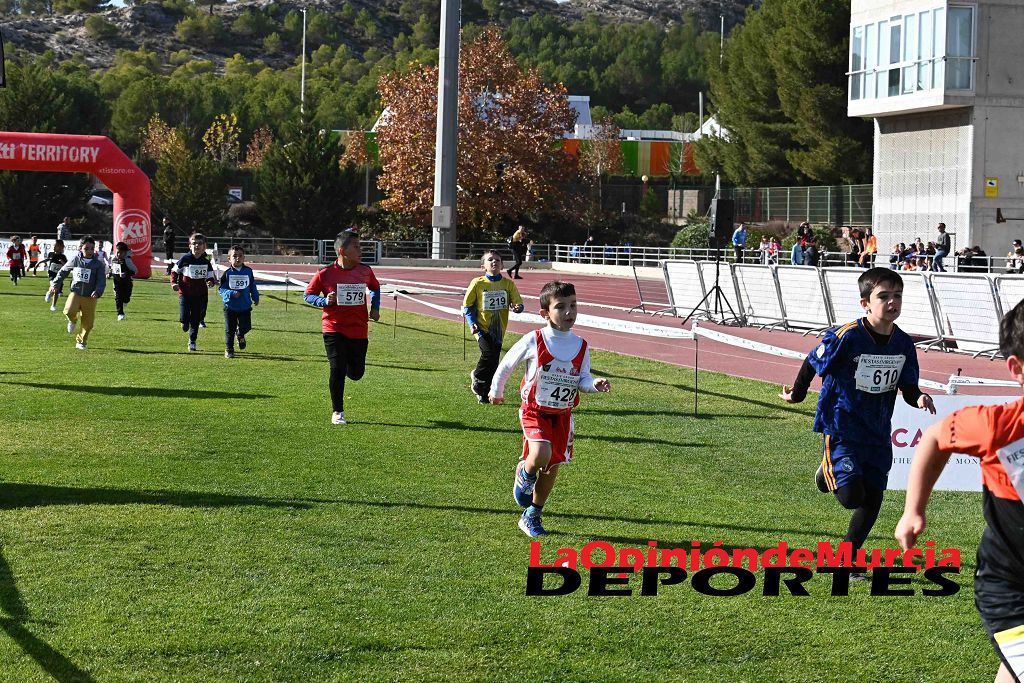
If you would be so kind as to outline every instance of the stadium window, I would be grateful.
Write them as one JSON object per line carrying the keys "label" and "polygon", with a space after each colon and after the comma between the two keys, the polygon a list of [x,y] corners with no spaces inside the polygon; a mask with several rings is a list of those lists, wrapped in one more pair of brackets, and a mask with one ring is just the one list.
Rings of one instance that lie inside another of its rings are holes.
{"label": "stadium window", "polygon": [[931,88],[931,65],[934,57],[933,50],[933,42],[932,11],[925,11],[920,13],[919,23],[920,29],[918,74],[917,83],[917,90],[927,90]]}
{"label": "stadium window", "polygon": [[864,27],[858,26],[852,29],[851,45],[850,82],[850,100],[860,100],[862,95],[861,91],[862,87],[864,65],[863,52]]}
{"label": "stadium window", "polygon": [[877,60],[877,40],[878,28],[876,24],[870,24],[866,25],[865,54],[865,98],[875,98],[875,88]]}
{"label": "stadium window", "polygon": [[932,80],[932,88],[940,88],[944,87],[945,77],[945,62],[943,56],[943,49],[945,42],[945,8],[940,7],[935,10],[934,15],[933,36],[934,54]]}
{"label": "stadium window", "polygon": [[887,60],[890,67],[888,71],[888,96],[898,96],[900,93],[900,69],[899,65],[901,50],[901,27],[900,17],[893,17],[890,22],[889,45],[889,59]]}
{"label": "stadium window", "polygon": [[903,77],[903,94],[913,93],[917,80],[918,36],[918,14],[911,14],[904,17],[905,27],[905,38],[903,46],[903,60],[905,64]]}
{"label": "stadium window", "polygon": [[946,41],[946,60],[948,65],[946,75],[946,88],[956,90],[969,90],[973,88],[972,78],[974,57],[973,48],[974,7],[950,6],[948,11]]}

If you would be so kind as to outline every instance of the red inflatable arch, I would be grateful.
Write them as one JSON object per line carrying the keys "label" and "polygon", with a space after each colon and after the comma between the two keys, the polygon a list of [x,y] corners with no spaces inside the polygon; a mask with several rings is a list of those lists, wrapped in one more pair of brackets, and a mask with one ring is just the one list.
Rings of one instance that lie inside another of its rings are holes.
{"label": "red inflatable arch", "polygon": [[98,136],[10,132],[0,132],[0,169],[23,171],[53,171],[89,173],[99,178],[114,194],[113,213],[113,237],[115,242],[124,240],[131,248],[134,261],[138,268],[137,277],[148,278],[151,273],[152,253],[151,249],[150,184],[148,177],[108,137]]}

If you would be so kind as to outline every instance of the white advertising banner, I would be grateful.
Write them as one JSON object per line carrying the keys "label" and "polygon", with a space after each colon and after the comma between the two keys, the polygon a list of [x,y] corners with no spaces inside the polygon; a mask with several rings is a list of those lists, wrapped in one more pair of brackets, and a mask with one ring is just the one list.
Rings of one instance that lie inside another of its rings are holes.
{"label": "white advertising banner", "polygon": [[[951,396],[933,395],[937,415],[907,405],[901,396],[897,398],[892,423],[893,464],[889,475],[888,490],[906,490],[910,466],[916,446],[927,427],[961,408],[973,405],[991,405],[1007,403],[1017,400],[1020,396],[977,396],[955,395]],[[981,472],[979,459],[969,456],[953,454],[935,486],[935,490],[970,491],[981,491]]]}

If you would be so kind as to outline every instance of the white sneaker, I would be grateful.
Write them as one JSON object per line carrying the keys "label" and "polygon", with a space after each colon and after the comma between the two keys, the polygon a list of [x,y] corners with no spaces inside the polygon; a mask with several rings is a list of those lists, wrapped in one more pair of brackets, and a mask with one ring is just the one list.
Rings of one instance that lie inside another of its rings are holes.
{"label": "white sneaker", "polygon": [[190,342],[187,347],[189,352],[195,352],[196,350],[196,344]]}
{"label": "white sneaker", "polygon": [[126,319],[126,317],[124,314],[120,314],[116,317],[118,321],[122,321]]}
{"label": "white sneaker", "polygon": [[73,321],[69,321],[67,325],[67,330],[68,334],[73,334],[75,331],[76,323]]}
{"label": "white sneaker", "polygon": [[44,301],[49,302],[52,296],[52,293],[48,290],[46,294],[44,296]]}
{"label": "white sneaker", "polygon": [[56,312],[57,310],[57,309],[56,305],[51,305],[50,307],[50,311],[52,312]]}
{"label": "white sneaker", "polygon": [[81,342],[77,342],[76,345],[76,349],[81,350],[86,350],[87,347],[85,343]]}
{"label": "white sneaker", "polygon": [[342,412],[332,412],[332,424],[338,425],[342,425],[347,424],[345,418],[343,410]]}

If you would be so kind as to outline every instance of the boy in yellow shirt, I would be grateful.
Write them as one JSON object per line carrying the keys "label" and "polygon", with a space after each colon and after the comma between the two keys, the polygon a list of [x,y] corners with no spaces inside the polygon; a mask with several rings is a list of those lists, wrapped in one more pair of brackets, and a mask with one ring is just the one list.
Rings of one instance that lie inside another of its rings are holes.
{"label": "boy in yellow shirt", "polygon": [[484,275],[476,278],[469,284],[463,302],[463,313],[472,332],[477,339],[480,350],[480,357],[476,367],[471,373],[472,390],[481,404],[488,404],[488,394],[495,371],[499,363],[504,333],[508,324],[508,311],[523,312],[522,299],[514,282],[502,276],[503,259],[495,250],[484,252],[482,259]]}

